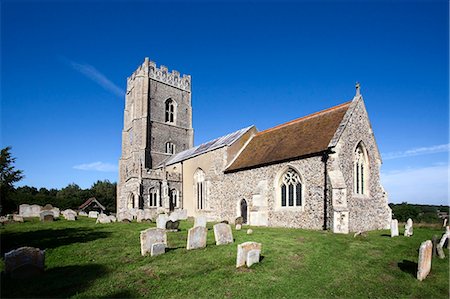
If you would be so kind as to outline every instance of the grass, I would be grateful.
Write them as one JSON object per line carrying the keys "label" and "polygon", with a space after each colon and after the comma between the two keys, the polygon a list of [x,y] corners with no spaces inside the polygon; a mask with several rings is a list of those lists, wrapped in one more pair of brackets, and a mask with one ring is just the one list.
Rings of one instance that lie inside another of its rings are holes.
{"label": "grass", "polygon": [[[349,235],[337,235],[329,232],[294,229],[252,227],[254,233],[247,236],[245,227],[240,231],[233,231],[235,243],[221,246],[215,246],[212,224],[208,224],[207,248],[203,249],[186,251],[187,230],[194,224],[186,221],[181,223],[181,231],[168,233],[168,251],[164,255],[153,257],[140,255],[139,232],[155,224],[147,223],[128,223],[95,224],[94,220],[82,217],[75,222],[61,220],[50,223],[41,223],[35,220],[0,227],[2,258],[5,252],[21,246],[32,246],[46,249],[46,272],[37,278],[26,280],[12,280],[2,272],[1,281],[1,297],[42,297],[113,298],[139,297],[190,298],[341,298],[449,298],[449,259],[433,258],[431,274],[422,282],[415,279],[419,244],[436,234],[440,237],[443,231],[440,227],[414,228],[414,234],[411,238],[402,237],[390,238],[388,231],[370,231],[366,237]],[[237,245],[246,241],[254,241],[263,243],[261,262],[249,268],[235,268]]]}

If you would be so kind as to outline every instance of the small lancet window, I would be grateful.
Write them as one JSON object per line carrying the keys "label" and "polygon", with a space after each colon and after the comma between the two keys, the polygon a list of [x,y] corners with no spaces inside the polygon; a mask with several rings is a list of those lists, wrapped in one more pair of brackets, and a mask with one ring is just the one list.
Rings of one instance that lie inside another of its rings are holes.
{"label": "small lancet window", "polygon": [[175,103],[172,99],[168,99],[165,103],[165,122],[168,123],[174,123],[175,121]]}
{"label": "small lancet window", "polygon": [[198,168],[194,174],[194,193],[196,200],[196,206],[198,210],[200,210],[205,209],[206,205],[206,187],[205,174],[202,169]]}
{"label": "small lancet window", "polygon": [[171,142],[167,142],[166,145],[166,153],[170,154],[174,154],[175,152],[175,144],[174,144]]}
{"label": "small lancet window", "polygon": [[280,185],[281,191],[281,207],[295,207],[302,206],[302,185],[300,177],[296,171],[290,168],[284,173],[281,179]]}
{"label": "small lancet window", "polygon": [[354,155],[354,194],[367,194],[368,192],[367,187],[368,177],[369,165],[367,152],[361,141],[356,148]]}

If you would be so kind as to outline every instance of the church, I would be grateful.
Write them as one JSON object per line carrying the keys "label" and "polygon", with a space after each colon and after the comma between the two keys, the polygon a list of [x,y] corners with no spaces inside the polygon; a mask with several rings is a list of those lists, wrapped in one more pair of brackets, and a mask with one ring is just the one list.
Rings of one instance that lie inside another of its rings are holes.
{"label": "church", "polygon": [[205,215],[209,221],[228,221],[233,224],[237,217],[242,217],[245,224],[257,226],[286,227],[321,230],[326,229],[336,233],[345,233],[389,228],[392,215],[387,195],[380,181],[380,168],[382,161],[358,83],[353,98],[348,102],[302,117],[263,131],[258,131],[255,126],[250,126],[194,147],[193,141],[191,83],[191,77],[167,68],[145,58],[144,62],[127,80],[121,157],[119,163],[119,180],[117,190],[117,213],[127,211],[133,215],[140,209],[156,217],[160,213],[179,212],[189,216]]}

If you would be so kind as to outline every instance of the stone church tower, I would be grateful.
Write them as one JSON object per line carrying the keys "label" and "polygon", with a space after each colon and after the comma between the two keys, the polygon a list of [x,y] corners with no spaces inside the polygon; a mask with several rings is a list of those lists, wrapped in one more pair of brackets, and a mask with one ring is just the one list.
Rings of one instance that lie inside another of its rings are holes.
{"label": "stone church tower", "polygon": [[175,70],[170,73],[166,67],[161,65],[158,69],[155,63],[146,58],[144,62],[127,80],[127,86],[124,116],[124,125],[122,133],[122,153],[119,163],[119,176],[117,206],[117,211],[152,208],[163,210],[173,209],[180,206],[182,202],[180,189],[181,185],[181,178],[175,174],[167,173],[164,166],[164,161],[174,154],[193,147],[192,109],[191,100],[191,78],[188,74],[182,76]]}

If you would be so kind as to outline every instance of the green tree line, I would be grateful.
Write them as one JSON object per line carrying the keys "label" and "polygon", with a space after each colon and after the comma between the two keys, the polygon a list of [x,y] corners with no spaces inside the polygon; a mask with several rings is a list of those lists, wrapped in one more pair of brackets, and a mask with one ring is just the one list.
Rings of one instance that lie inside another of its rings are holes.
{"label": "green tree line", "polygon": [[389,204],[392,210],[393,218],[401,222],[406,222],[409,217],[415,222],[440,223],[444,220],[438,217],[438,210],[441,212],[445,212],[449,213],[449,206],[445,206],[443,205],[439,206],[433,205],[428,205],[408,204],[407,202],[403,202],[400,204]]}

